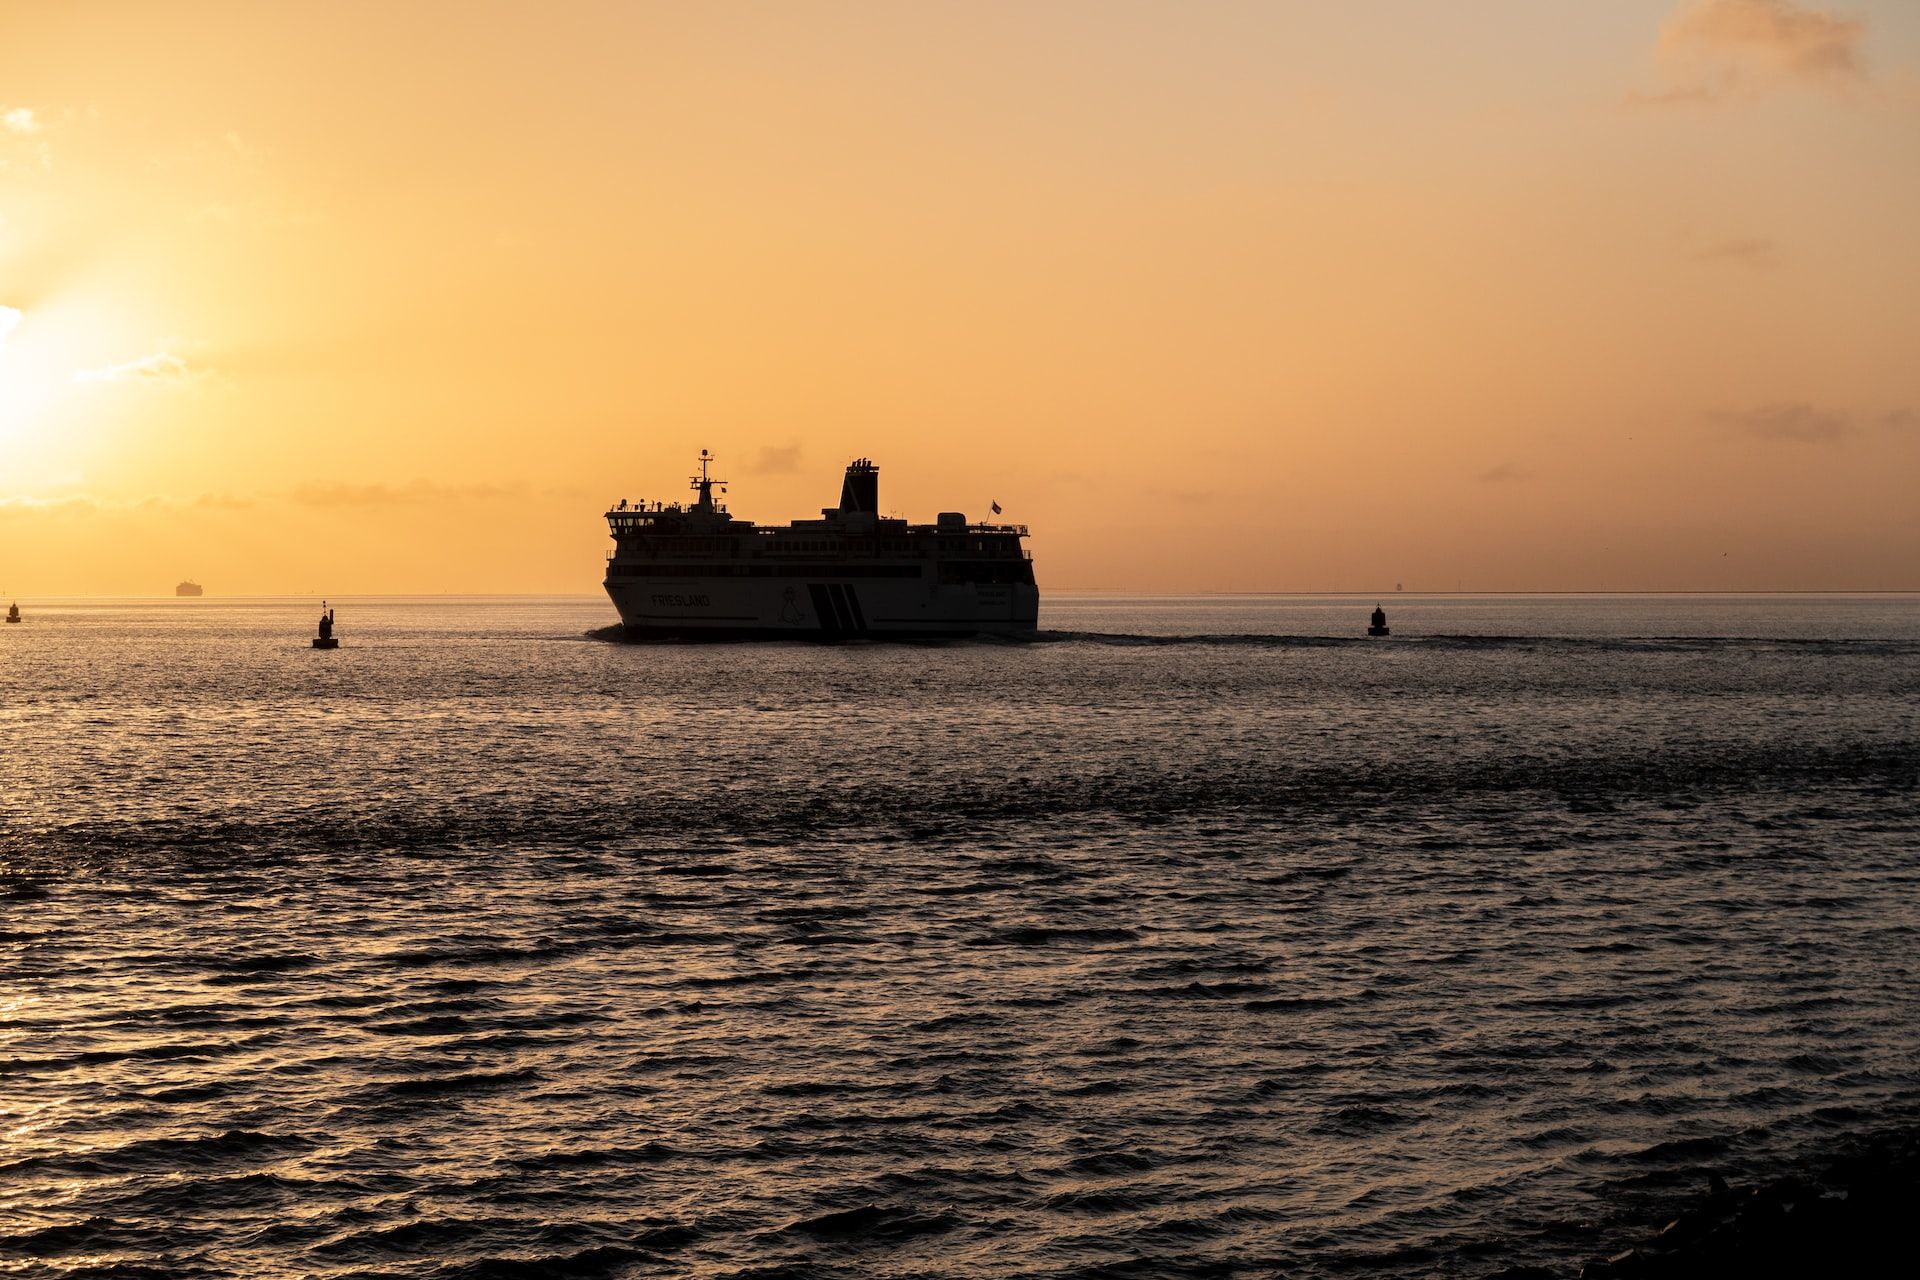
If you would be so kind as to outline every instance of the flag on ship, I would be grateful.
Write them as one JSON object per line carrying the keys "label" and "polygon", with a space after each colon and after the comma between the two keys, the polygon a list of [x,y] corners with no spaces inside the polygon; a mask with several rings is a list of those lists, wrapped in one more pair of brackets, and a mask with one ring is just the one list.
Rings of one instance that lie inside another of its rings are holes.
{"label": "flag on ship", "polygon": [[997,515],[1002,514],[1002,508],[995,500],[990,503],[992,514]]}

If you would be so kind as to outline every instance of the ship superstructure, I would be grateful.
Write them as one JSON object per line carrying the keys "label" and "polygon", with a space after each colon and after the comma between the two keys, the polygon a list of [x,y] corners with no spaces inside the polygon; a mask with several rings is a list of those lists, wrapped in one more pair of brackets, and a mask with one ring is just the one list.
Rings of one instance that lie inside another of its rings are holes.
{"label": "ship superstructure", "polygon": [[847,466],[838,506],[822,509],[820,518],[776,526],[737,519],[714,496],[726,483],[711,475],[712,456],[703,449],[691,505],[621,502],[606,513],[616,549],[608,556],[605,586],[629,634],[667,638],[890,638],[1028,634],[1036,628],[1038,596],[1024,525],[972,523],[962,513],[942,512],[931,525],[879,514],[877,466],[864,457]]}

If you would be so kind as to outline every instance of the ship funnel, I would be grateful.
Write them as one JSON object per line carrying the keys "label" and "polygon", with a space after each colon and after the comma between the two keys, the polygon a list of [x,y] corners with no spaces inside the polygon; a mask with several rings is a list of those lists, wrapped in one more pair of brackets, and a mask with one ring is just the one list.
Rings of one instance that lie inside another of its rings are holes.
{"label": "ship funnel", "polygon": [[843,513],[862,512],[878,515],[878,468],[869,459],[862,458],[856,460],[847,467],[838,509]]}

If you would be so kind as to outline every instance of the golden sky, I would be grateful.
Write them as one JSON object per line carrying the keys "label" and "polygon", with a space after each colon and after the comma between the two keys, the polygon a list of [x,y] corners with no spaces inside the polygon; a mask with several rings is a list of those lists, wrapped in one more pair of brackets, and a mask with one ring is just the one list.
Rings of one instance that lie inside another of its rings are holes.
{"label": "golden sky", "polygon": [[1031,528],[1042,590],[1858,589],[1920,587],[1920,12],[1913,0],[1266,0],[1262,3],[66,4],[0,2],[0,592],[159,595],[193,575],[213,594],[597,591],[611,498],[681,498],[694,453],[715,450],[737,515],[783,522],[834,501],[847,459],[880,462],[883,506],[916,519],[1000,503]]}

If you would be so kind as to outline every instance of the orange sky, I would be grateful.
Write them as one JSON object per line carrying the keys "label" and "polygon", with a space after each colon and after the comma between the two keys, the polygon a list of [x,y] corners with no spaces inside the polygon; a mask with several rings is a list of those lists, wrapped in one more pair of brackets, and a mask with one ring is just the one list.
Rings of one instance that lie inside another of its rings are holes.
{"label": "orange sky", "polygon": [[0,592],[161,594],[190,574],[215,594],[597,590],[609,498],[680,498],[696,450],[716,451],[738,515],[785,521],[834,500],[848,458],[881,463],[883,505],[918,519],[1000,503],[1030,526],[1042,590],[1713,589],[1920,588],[1920,4],[1873,0],[1826,8],[1783,0],[1268,0],[1264,3],[57,5],[0,2]]}

